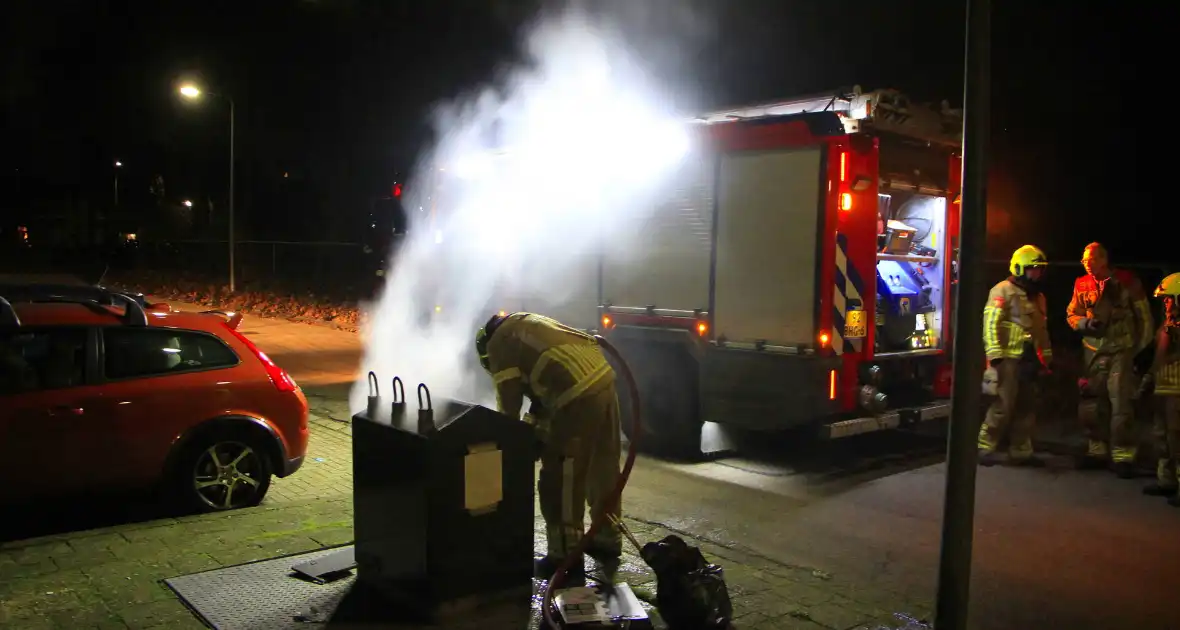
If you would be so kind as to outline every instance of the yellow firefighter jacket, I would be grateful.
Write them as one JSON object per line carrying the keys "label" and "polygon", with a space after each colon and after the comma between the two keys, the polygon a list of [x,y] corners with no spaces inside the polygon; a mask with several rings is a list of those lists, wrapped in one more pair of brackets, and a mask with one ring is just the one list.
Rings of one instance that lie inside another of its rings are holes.
{"label": "yellow firefighter jacket", "polygon": [[984,309],[983,326],[983,336],[986,356],[989,361],[995,359],[1016,359],[1022,357],[1026,342],[1031,342],[1041,361],[1046,364],[1053,356],[1047,329],[1047,314],[1046,301],[1043,293],[1032,296],[1011,277],[993,286]]}
{"label": "yellow firefighter jacket", "polygon": [[1170,325],[1166,323],[1157,331],[1155,356],[1149,373],[1153,375],[1155,380],[1154,394],[1168,396],[1180,396],[1180,325]]}
{"label": "yellow firefighter jacket", "polygon": [[614,373],[597,343],[591,336],[546,317],[529,313],[514,313],[506,318],[495,330],[488,341],[487,350],[488,362],[495,386],[499,411],[518,419],[526,395],[532,402],[531,414],[536,415],[539,411],[546,416],[561,409],[584,394],[597,391],[614,381]]}
{"label": "yellow firefighter jacket", "polygon": [[[1155,327],[1146,295],[1141,282],[1135,275],[1124,270],[1114,270],[1108,279],[1099,281],[1090,275],[1079,277],[1075,282],[1072,298],[1067,310],[1067,319],[1072,329],[1083,334],[1083,344],[1087,350],[1100,353],[1138,352],[1150,344]],[[1105,328],[1095,335],[1090,327],[1091,322],[1100,322]]]}

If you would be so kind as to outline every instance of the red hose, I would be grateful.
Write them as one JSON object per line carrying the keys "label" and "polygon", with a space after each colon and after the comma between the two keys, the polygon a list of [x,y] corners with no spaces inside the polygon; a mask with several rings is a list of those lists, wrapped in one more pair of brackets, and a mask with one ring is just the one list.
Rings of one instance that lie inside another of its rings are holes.
{"label": "red hose", "polygon": [[642,426],[640,420],[640,401],[637,384],[628,365],[614,346],[601,335],[594,335],[595,339],[615,360],[620,367],[628,389],[631,406],[631,420],[632,430],[629,437],[629,448],[625,463],[611,492],[603,500],[596,513],[592,515],[591,525],[580,540],[574,552],[568,554],[549,581],[543,596],[542,605],[543,617],[549,628],[556,628],[552,615],[554,593],[560,585],[569,569],[577,562],[583,562],[583,555],[593,536],[604,526],[609,509],[618,503],[631,473],[637,454],[637,447]]}

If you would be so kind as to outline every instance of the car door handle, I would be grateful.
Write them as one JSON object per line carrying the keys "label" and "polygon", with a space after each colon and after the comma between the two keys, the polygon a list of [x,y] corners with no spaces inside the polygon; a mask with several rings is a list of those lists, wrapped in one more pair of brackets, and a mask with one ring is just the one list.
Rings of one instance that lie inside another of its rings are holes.
{"label": "car door handle", "polygon": [[60,405],[49,408],[49,415],[56,416],[79,416],[84,414],[84,409],[80,407],[76,407],[65,405]]}

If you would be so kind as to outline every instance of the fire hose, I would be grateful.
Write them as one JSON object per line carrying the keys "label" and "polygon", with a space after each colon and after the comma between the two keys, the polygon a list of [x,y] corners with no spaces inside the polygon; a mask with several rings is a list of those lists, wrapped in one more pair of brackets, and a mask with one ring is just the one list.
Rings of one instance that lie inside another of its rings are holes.
{"label": "fire hose", "polygon": [[566,574],[574,566],[575,562],[583,562],[583,555],[594,535],[605,526],[615,526],[609,523],[610,508],[618,504],[622,493],[628,481],[636,459],[639,436],[642,429],[640,401],[637,384],[628,365],[616,348],[601,335],[595,335],[594,339],[615,361],[621,371],[627,387],[630,404],[632,429],[629,435],[629,446],[626,460],[610,493],[603,497],[592,516],[591,525],[581,538],[574,551],[568,554],[548,582],[542,601],[542,615],[548,627],[556,628],[552,614],[552,610],[555,593],[564,580]]}

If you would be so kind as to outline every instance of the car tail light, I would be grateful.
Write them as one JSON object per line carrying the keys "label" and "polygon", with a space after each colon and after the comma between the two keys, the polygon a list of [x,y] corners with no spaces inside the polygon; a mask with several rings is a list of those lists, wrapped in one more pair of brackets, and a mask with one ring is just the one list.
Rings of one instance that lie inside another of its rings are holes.
{"label": "car tail light", "polygon": [[246,337],[242,334],[225,323],[226,328],[254,354],[263,365],[268,375],[277,389],[281,392],[292,392],[296,390],[297,385],[287,372],[280,367]]}

